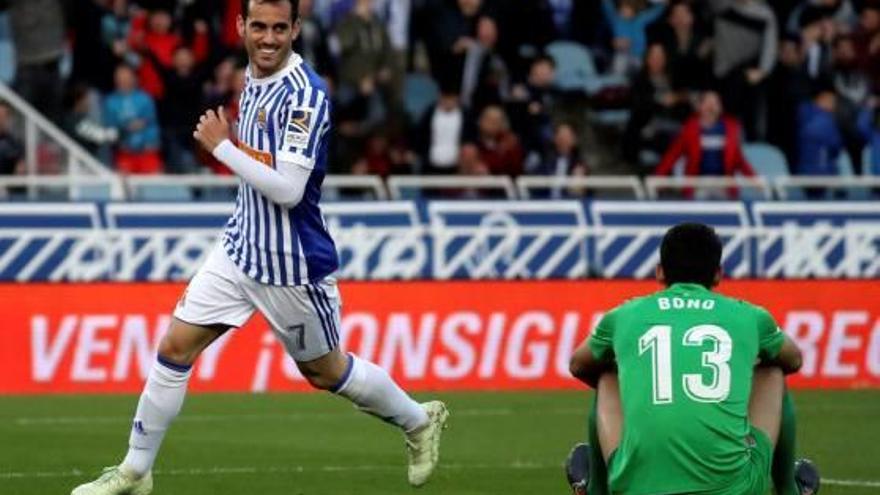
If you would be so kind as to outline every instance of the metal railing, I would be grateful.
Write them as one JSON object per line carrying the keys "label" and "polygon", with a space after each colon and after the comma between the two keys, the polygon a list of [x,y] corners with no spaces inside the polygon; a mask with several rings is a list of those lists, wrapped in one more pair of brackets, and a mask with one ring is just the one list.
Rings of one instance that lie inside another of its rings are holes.
{"label": "metal railing", "polygon": [[659,176],[645,177],[645,185],[649,199],[658,199],[664,191],[672,191],[682,193],[687,191],[702,192],[725,192],[729,189],[734,189],[741,193],[746,190],[756,190],[762,199],[773,200],[773,189],[769,180],[763,177],[732,177],[728,176],[712,177],[704,177],[682,176],[675,177]]}
{"label": "metal railing", "polygon": [[[760,177],[648,177],[642,180],[635,176],[598,176],[578,177],[522,176],[514,180],[505,176],[391,176],[385,181],[377,175],[330,175],[325,178],[323,189],[328,200],[351,199],[399,200],[429,196],[425,192],[434,191],[446,199],[471,199],[483,197],[489,192],[506,199],[538,199],[550,197],[578,197],[594,191],[608,196],[621,194],[636,200],[657,200],[690,192],[696,199],[731,199],[726,195],[729,189],[740,191],[739,198],[794,200],[805,198],[810,190],[831,191],[848,191],[848,199],[867,199],[880,190],[880,176],[782,177],[771,180]],[[32,174],[0,177],[0,199],[7,199],[11,191],[26,195],[28,199],[123,200],[155,199],[160,200],[191,198],[193,191],[232,190],[239,185],[239,177],[202,174],[188,175],[122,175],[105,172],[98,174],[70,173],[51,175]],[[153,191],[152,196],[144,191]]]}
{"label": "metal railing", "polygon": [[880,189],[880,176],[866,176],[803,176],[779,177],[774,181],[774,185],[778,198],[782,200],[792,199],[792,190],[797,190],[799,196],[803,195],[804,189],[816,189],[824,191],[843,190],[857,190]]}
{"label": "metal railing", "polygon": [[121,200],[126,198],[120,178],[113,175],[92,176],[73,174],[65,174],[61,175],[38,175],[0,176],[0,200],[8,200],[17,189],[22,190],[28,199],[45,198],[79,200],[112,199]]}
{"label": "metal railing", "polygon": [[637,176],[595,176],[573,177],[545,176],[521,176],[516,181],[518,191],[520,199],[528,199],[534,197],[535,191],[541,190],[545,191],[550,190],[573,191],[577,192],[584,191],[622,191],[630,193],[634,199],[646,199],[646,194],[642,183]]}
{"label": "metal railing", "polygon": [[405,189],[428,190],[456,190],[466,197],[470,192],[483,191],[492,191],[504,193],[506,199],[516,199],[517,195],[513,180],[507,176],[389,176],[386,182],[391,198],[395,200],[406,199]]}
{"label": "metal railing", "polygon": [[340,189],[355,190],[359,190],[370,193],[378,200],[387,200],[389,197],[385,184],[381,177],[372,175],[329,175],[324,179],[323,188],[325,191],[329,190],[338,192]]}
{"label": "metal railing", "polygon": [[[79,144],[6,85],[0,82],[0,99],[4,100],[22,117],[24,125],[24,135],[25,161],[27,172],[26,176],[10,178],[2,184],[9,186],[21,186],[25,188],[29,199],[36,199],[41,186],[67,187],[68,199],[81,199],[81,186],[86,184],[107,186],[112,199],[124,199],[124,192],[118,178]],[[39,133],[42,133],[66,153],[66,169],[64,175],[40,175],[38,169]]]}
{"label": "metal railing", "polygon": [[[166,187],[176,189],[184,188],[189,189],[196,188],[204,190],[231,189],[238,187],[240,180],[237,176],[229,175],[210,175],[193,174],[189,175],[128,175],[123,178],[125,185],[126,197],[130,199],[142,199],[139,194],[147,187],[158,188]],[[323,190],[334,198],[340,195],[340,190],[355,191],[370,194],[375,200],[388,200],[388,195],[381,177],[368,175],[332,175],[326,177],[323,183]]]}

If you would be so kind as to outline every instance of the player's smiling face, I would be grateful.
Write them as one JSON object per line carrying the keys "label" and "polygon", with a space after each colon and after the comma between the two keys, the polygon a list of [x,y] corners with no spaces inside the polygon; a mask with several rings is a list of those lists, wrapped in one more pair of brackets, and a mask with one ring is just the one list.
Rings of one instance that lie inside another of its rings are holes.
{"label": "player's smiling face", "polygon": [[292,50],[292,43],[299,33],[299,22],[293,20],[291,3],[286,1],[270,2],[263,2],[251,0],[246,18],[239,17],[238,22],[239,33],[243,38],[255,78],[261,78],[269,76],[280,70],[286,62]]}

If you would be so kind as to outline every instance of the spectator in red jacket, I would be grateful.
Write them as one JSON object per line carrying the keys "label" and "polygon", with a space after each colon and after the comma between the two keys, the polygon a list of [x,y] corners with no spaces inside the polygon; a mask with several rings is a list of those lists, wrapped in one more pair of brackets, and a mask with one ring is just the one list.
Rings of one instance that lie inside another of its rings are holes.
{"label": "spectator in red jacket", "polygon": [[166,70],[172,70],[175,51],[182,46],[188,46],[193,52],[197,64],[208,58],[210,48],[208,26],[204,20],[196,20],[194,27],[194,35],[191,43],[187,45],[179,30],[174,28],[174,20],[170,12],[162,9],[152,10],[147,16],[137,16],[132,22],[129,44],[135,51],[148,55],[142,60],[139,74],[142,88],[153,97],[158,100],[162,100],[165,92],[164,85],[160,75],[161,70],[153,64],[160,64]]}
{"label": "spectator in red jacket", "polygon": [[735,118],[724,114],[719,94],[714,91],[705,91],[700,96],[696,113],[687,120],[678,136],[668,149],[655,170],[655,175],[670,175],[680,157],[685,157],[684,174],[688,176],[733,176],[738,173],[747,176],[754,176],[755,172],[744,156],[741,146],[741,126]]}

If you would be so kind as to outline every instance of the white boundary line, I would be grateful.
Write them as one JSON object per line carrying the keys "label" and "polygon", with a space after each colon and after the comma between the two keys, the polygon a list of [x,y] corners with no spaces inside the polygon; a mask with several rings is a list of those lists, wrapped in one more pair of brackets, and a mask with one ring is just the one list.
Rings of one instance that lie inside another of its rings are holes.
{"label": "white boundary line", "polygon": [[[351,411],[329,412],[313,412],[267,413],[217,414],[181,414],[174,422],[195,423],[211,423],[229,421],[253,421],[276,420],[299,421],[312,420],[319,421],[353,416],[357,414]],[[82,416],[27,416],[11,418],[11,423],[19,427],[103,424],[116,424],[129,423],[132,416],[105,416],[86,415]],[[554,408],[537,410],[506,408],[488,408],[456,409],[451,412],[456,417],[494,417],[542,415],[554,415],[558,416],[579,415],[586,417],[587,409],[578,407]],[[843,410],[857,410],[865,408],[860,404],[828,404],[813,406],[799,406],[798,410],[824,411]]]}
{"label": "white boundary line", "polygon": [[[377,471],[398,471],[403,469],[402,465],[354,465],[350,466],[330,465],[318,466],[242,467],[210,467],[155,470],[153,474],[159,476],[199,476],[216,475],[291,474],[310,472],[354,472]],[[561,465],[554,464],[538,463],[527,461],[515,461],[507,464],[441,464],[439,469],[460,471],[479,470],[508,470],[521,471],[534,470],[561,469]],[[0,472],[0,480],[52,478],[72,478],[88,476],[95,473],[78,469],[72,469],[67,471],[19,472]],[[825,485],[852,487],[880,488],[880,481],[824,478],[820,482]]]}
{"label": "white boundary line", "polygon": [[[357,414],[348,410],[339,412],[311,412],[271,414],[267,413],[239,414],[181,414],[174,422],[208,423],[239,420],[244,421],[285,420],[295,421],[335,419],[354,416]],[[48,416],[44,417],[17,417],[11,421],[17,426],[78,425],[127,423],[131,421],[131,416]],[[538,410],[519,410],[507,408],[454,409],[454,417],[492,417],[522,415],[582,415],[586,418],[586,410],[582,408],[561,408]]]}
{"label": "white boundary line", "polygon": [[831,479],[821,479],[821,484],[834,485],[838,486],[851,487],[861,487],[880,488],[880,481],[864,480]]}
{"label": "white boundary line", "polygon": [[[356,472],[379,471],[401,471],[406,466],[401,465],[361,465],[343,466],[339,465],[307,466],[298,465],[290,466],[259,467],[237,466],[223,466],[170,469],[159,469],[153,471],[154,476],[188,476],[258,474],[291,474],[309,472]],[[553,465],[522,461],[516,461],[508,464],[441,464],[440,469],[459,470],[491,470],[495,469],[526,470],[561,469],[561,465]],[[101,474],[97,471],[93,472],[80,469],[72,469],[67,471],[17,472],[0,472],[0,480],[7,479],[22,479],[78,477]]]}

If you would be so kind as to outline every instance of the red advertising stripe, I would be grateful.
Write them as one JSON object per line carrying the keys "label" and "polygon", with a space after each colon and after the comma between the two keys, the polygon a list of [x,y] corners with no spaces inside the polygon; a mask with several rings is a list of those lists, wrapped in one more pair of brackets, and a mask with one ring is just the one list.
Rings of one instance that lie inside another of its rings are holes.
{"label": "red advertising stripe", "polygon": [[[627,298],[656,290],[653,282],[616,281],[474,282],[361,282],[341,284],[344,299],[342,343],[348,349],[385,367],[409,390],[555,389],[580,387],[567,375],[568,356],[602,314]],[[137,392],[152,362],[156,342],[169,323],[171,311],[184,286],[177,284],[0,284],[0,305],[4,323],[0,329],[0,393]],[[784,330],[801,345],[805,358],[803,371],[792,379],[793,386],[817,388],[880,387],[880,283],[869,281],[727,281],[720,290],[768,307]],[[309,389],[262,319],[258,317],[213,345],[201,358],[190,385],[193,391],[285,391]]]}

